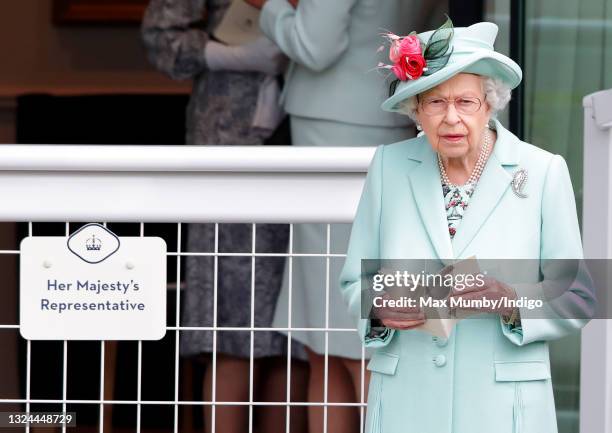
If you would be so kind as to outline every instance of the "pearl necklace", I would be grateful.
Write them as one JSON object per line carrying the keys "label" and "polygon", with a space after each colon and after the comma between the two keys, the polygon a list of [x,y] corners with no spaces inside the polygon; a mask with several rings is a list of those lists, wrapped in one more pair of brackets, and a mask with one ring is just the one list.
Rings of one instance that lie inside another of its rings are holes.
{"label": "pearl necklace", "polygon": [[[489,155],[490,145],[490,136],[487,127],[484,134],[484,143],[481,148],[478,159],[470,176],[465,184],[476,184],[481,175]],[[443,164],[439,153],[437,153],[438,164],[442,181],[446,185],[451,188],[457,188],[461,186],[450,182]]]}

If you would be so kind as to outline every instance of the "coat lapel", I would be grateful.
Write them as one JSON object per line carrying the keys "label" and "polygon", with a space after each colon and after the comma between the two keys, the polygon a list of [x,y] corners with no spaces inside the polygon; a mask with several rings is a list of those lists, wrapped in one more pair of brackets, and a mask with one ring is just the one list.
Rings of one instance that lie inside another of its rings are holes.
{"label": "coat lapel", "polygon": [[424,227],[440,260],[450,259],[454,257],[448,229],[446,214],[442,192],[436,155],[431,148],[426,138],[422,138],[414,152],[409,158],[421,163],[408,173],[408,178],[411,185],[415,203]]}
{"label": "coat lapel", "polygon": [[436,154],[425,136],[408,151],[408,158],[420,163],[406,174],[412,188],[415,203],[421,219],[439,259],[445,262],[459,257],[474,238],[509,188],[512,178],[511,169],[519,163],[518,138],[504,128],[496,119],[494,124],[497,134],[494,150],[487,163],[454,238],[451,243],[441,186]]}
{"label": "coat lapel", "polygon": [[491,214],[509,188],[512,180],[512,176],[505,167],[516,166],[519,161],[517,138],[503,127],[499,122],[495,120],[495,128],[498,134],[493,153],[491,154],[466,210],[452,243],[455,258],[459,258]]}

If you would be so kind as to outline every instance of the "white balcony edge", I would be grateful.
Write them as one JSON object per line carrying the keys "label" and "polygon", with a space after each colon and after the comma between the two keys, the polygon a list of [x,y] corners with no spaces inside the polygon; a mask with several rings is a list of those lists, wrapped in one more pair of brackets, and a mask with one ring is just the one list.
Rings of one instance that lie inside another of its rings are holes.
{"label": "white balcony edge", "polygon": [[0,146],[0,171],[18,170],[23,171],[173,171],[218,171],[293,172],[297,171],[316,172],[365,172],[376,147],[324,147],[262,146],[206,146],[162,145],[146,146],[124,145],[24,145],[8,144]]}
{"label": "white balcony edge", "polygon": [[332,222],[352,222],[374,148],[230,147],[143,146],[74,146],[0,145],[0,221],[74,221],[177,222]]}

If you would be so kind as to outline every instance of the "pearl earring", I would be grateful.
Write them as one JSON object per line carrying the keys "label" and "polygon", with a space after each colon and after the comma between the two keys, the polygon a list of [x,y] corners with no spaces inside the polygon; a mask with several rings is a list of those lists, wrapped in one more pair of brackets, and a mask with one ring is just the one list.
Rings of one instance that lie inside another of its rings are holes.
{"label": "pearl earring", "polygon": [[416,124],[416,127],[418,131],[423,131],[423,129],[421,125],[420,124]]}

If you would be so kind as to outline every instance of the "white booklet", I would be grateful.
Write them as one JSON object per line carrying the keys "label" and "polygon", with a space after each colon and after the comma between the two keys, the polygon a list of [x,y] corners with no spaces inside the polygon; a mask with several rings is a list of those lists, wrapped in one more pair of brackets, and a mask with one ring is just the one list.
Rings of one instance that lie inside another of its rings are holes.
{"label": "white booklet", "polygon": [[429,319],[423,324],[413,329],[415,329],[423,331],[435,336],[447,339],[449,338],[452,332],[455,325],[460,319],[449,318],[451,319],[438,319]]}
{"label": "white booklet", "polygon": [[243,0],[233,0],[222,20],[213,33],[218,40],[229,45],[241,45],[255,40],[259,37],[263,35],[259,27],[259,19],[260,11],[256,8],[248,4]]}
{"label": "white booklet", "polygon": [[[434,336],[445,338],[449,338],[455,325],[464,318],[474,315],[473,311],[457,309],[449,307],[440,307],[424,308],[427,320],[424,324],[414,328],[428,333]],[[446,275],[465,275],[470,274],[475,275],[481,273],[481,269],[475,256],[460,260],[442,269],[439,274]],[[448,295],[461,293],[453,289]]]}

